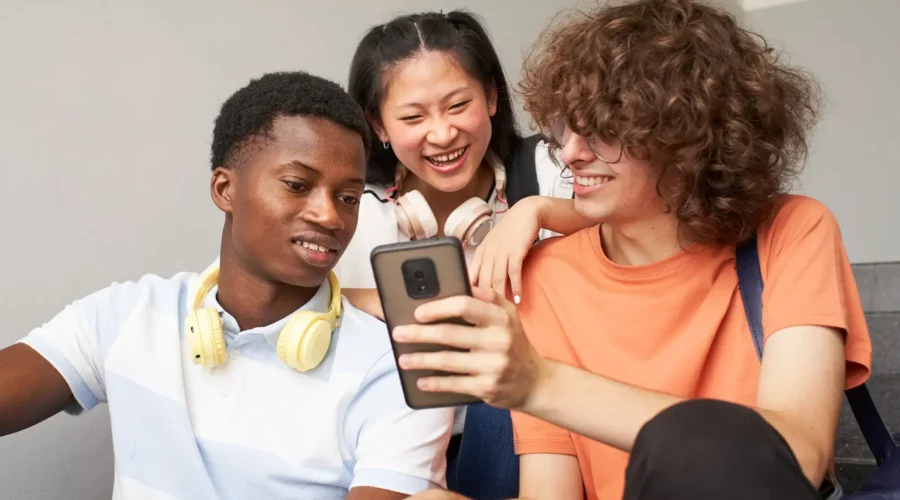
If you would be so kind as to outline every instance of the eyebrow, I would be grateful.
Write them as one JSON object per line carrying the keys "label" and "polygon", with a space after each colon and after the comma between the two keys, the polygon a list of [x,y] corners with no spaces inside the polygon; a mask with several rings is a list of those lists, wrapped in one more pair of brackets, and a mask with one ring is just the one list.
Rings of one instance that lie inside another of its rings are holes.
{"label": "eyebrow", "polygon": [[[302,170],[317,176],[321,176],[321,170],[306,164],[298,160],[294,160],[289,162],[281,164],[280,168],[284,170]],[[365,185],[365,180],[361,177],[354,177],[347,180],[348,183],[352,184]]]}
{"label": "eyebrow", "polygon": [[[468,85],[464,85],[453,90],[447,93],[440,101],[445,101],[455,96],[456,95],[466,91],[470,88]],[[402,102],[397,106],[401,108],[407,107],[420,106],[418,102],[409,101],[407,102]]]}

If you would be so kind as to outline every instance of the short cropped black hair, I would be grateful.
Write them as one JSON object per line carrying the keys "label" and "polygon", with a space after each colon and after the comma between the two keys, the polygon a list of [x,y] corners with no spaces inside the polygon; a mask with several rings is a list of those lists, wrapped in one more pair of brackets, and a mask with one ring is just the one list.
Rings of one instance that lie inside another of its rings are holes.
{"label": "short cropped black hair", "polygon": [[357,132],[362,138],[367,159],[369,157],[371,141],[367,123],[361,107],[335,82],[302,71],[270,73],[252,81],[225,101],[215,122],[211,150],[211,168],[230,167],[236,164],[242,150],[254,138],[265,138],[270,131],[274,120],[280,116],[305,116],[320,117]]}

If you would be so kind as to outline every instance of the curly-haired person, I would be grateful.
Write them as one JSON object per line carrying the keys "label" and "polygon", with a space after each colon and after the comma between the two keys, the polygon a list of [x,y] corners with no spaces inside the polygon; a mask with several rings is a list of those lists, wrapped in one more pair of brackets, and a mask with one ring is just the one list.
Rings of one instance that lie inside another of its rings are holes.
{"label": "curly-haired person", "polygon": [[[833,448],[843,389],[862,384],[870,373],[871,345],[857,289],[835,217],[817,200],[787,192],[802,164],[819,105],[816,80],[783,64],[759,37],[742,28],[724,11],[690,0],[640,0],[578,14],[549,28],[526,63],[522,88],[528,112],[555,143],[557,154],[574,179],[575,200],[525,199],[511,210],[479,248],[471,272],[476,283],[474,299],[456,298],[424,306],[417,317],[423,324],[458,315],[476,326],[434,325],[395,330],[399,341],[447,343],[468,350],[412,356],[400,359],[402,368],[450,370],[461,375],[423,381],[427,390],[463,392],[512,410],[516,451],[519,455],[522,498],[689,498],[693,499],[822,498],[831,481]],[[736,247],[755,238],[764,285],[762,299],[763,353],[760,361],[750,330],[736,271]],[[529,247],[539,227],[566,234]]]}

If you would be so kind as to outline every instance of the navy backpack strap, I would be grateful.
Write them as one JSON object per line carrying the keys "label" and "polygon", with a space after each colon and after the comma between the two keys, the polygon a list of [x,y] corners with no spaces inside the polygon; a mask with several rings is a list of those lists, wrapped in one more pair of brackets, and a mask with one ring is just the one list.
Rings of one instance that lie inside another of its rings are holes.
{"label": "navy backpack strap", "polygon": [[740,291],[752,337],[758,356],[762,358],[764,336],[762,322],[762,300],[763,284],[758,253],[756,235],[739,244],[736,250],[737,271]]}
{"label": "navy backpack strap", "polygon": [[[736,251],[736,264],[740,290],[754,345],[761,359],[763,350],[762,301],[763,282],[760,267],[756,234],[738,245]],[[847,399],[861,431],[878,464],[887,459],[897,446],[881,418],[865,384],[846,391]]]}

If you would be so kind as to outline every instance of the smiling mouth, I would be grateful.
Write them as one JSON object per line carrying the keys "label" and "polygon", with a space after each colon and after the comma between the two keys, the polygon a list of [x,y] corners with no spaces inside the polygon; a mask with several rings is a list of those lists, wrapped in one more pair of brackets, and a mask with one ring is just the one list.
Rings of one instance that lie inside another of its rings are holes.
{"label": "smiling mouth", "polygon": [[293,240],[292,243],[314,252],[320,253],[324,255],[332,254],[336,252],[336,250],[332,249],[319,245],[310,242],[299,240]]}
{"label": "smiling mouth", "polygon": [[453,163],[461,157],[467,150],[469,146],[464,147],[446,154],[430,156],[423,156],[427,161],[438,167],[448,165]]}
{"label": "smiling mouth", "polygon": [[613,177],[607,176],[591,176],[587,177],[581,176],[575,176],[574,180],[578,185],[587,187],[599,185],[604,184],[608,182],[613,179]]}

